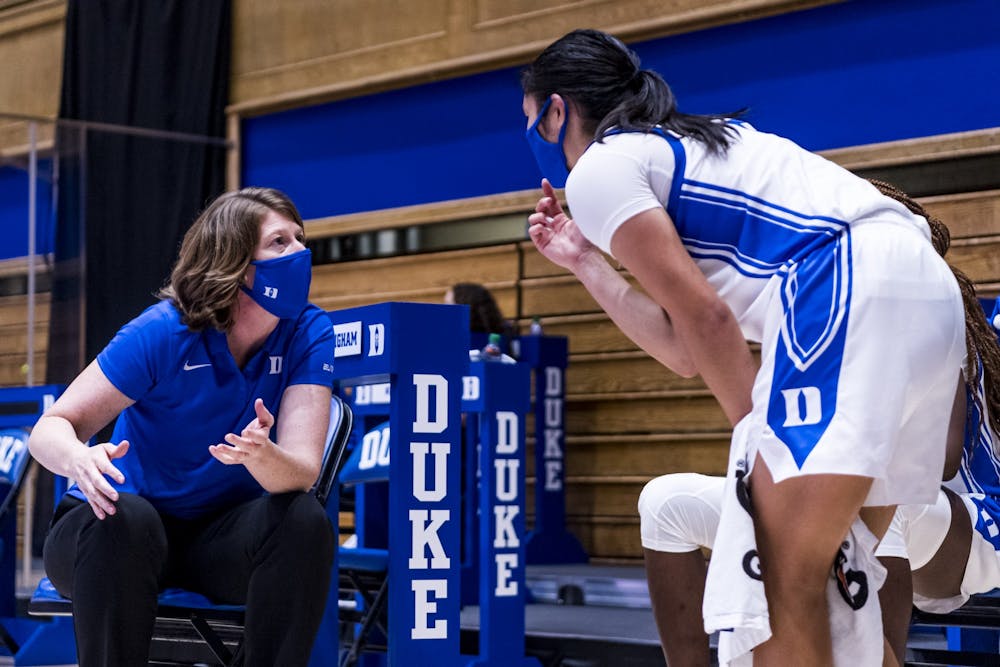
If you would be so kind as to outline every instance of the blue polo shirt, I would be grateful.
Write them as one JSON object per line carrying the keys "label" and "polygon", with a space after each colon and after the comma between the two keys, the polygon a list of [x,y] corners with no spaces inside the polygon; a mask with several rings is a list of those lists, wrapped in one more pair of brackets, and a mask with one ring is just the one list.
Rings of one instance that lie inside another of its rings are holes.
{"label": "blue polo shirt", "polygon": [[[120,491],[138,494],[150,501],[159,512],[182,518],[192,518],[241,503],[263,494],[263,489],[242,465],[224,465],[211,456],[208,446],[223,443],[226,433],[239,433],[256,416],[252,403],[259,397],[280,422],[280,401],[286,387],[296,384],[332,385],[334,344],[331,322],[323,310],[309,304],[297,319],[283,319],[241,371],[229,350],[224,333],[211,329],[200,332],[189,331],[171,301],[161,301],[124,326],[97,357],[98,364],[113,385],[135,403],[120,414],[114,430],[113,443],[127,438],[131,446],[125,456],[113,462],[125,476],[124,484],[111,483]],[[68,493],[83,500],[83,494],[75,485]]]}

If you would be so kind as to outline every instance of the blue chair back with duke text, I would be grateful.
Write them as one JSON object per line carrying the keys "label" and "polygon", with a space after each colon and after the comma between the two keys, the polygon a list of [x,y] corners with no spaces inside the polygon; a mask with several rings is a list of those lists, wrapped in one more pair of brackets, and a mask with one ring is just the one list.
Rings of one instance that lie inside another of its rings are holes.
{"label": "blue chair back with duke text", "polygon": [[15,502],[31,461],[27,448],[28,431],[20,428],[9,428],[0,430],[0,521],[6,520],[10,505]]}

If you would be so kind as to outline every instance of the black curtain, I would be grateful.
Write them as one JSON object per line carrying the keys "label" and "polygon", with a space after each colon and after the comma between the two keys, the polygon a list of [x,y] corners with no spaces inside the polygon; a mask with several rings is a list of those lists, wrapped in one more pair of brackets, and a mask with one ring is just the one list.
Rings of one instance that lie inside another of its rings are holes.
{"label": "black curtain", "polygon": [[[60,150],[56,260],[48,382],[67,382],[101,350],[120,326],[155,302],[155,294],[168,277],[184,232],[207,202],[224,190],[226,150],[221,145],[114,133],[90,126],[85,129],[68,125],[56,136]],[[230,55],[231,0],[71,0],[67,8],[60,118],[224,138]]]}
{"label": "black curtain", "polygon": [[[57,214],[46,382],[67,384],[99,352],[121,326],[157,300],[155,294],[168,278],[180,241],[199,211],[224,189],[226,154],[219,142],[213,144],[116,133],[90,125],[66,123],[57,130]],[[60,118],[219,138],[224,139],[230,56],[231,0],[70,0],[67,7]],[[52,506],[52,476],[40,474],[34,543],[39,556]],[[97,437],[108,438],[108,428]]]}

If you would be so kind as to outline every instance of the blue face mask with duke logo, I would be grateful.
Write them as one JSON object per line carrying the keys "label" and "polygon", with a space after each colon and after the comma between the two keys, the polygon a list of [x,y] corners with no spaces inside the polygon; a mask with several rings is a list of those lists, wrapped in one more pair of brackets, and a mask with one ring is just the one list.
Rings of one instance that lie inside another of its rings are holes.
{"label": "blue face mask with duke logo", "polygon": [[557,188],[565,187],[569,172],[563,147],[564,137],[568,123],[565,119],[560,129],[557,143],[549,142],[542,137],[538,129],[540,124],[552,102],[552,98],[550,96],[539,112],[534,122],[526,131],[526,138],[543,176],[548,179],[553,186]]}
{"label": "blue face mask with duke logo", "polygon": [[250,289],[242,288],[258,305],[277,317],[285,319],[297,317],[307,304],[311,277],[311,250],[305,249],[301,251],[266,260],[257,260],[250,262],[255,268],[254,282]]}

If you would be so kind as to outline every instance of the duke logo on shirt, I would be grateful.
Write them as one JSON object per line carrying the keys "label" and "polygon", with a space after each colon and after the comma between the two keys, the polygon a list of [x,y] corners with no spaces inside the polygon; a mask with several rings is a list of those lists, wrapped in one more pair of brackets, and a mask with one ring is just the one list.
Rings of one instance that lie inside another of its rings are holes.
{"label": "duke logo on shirt", "polygon": [[282,369],[283,360],[283,356],[269,356],[269,361],[270,365],[269,370],[269,374],[280,374]]}

